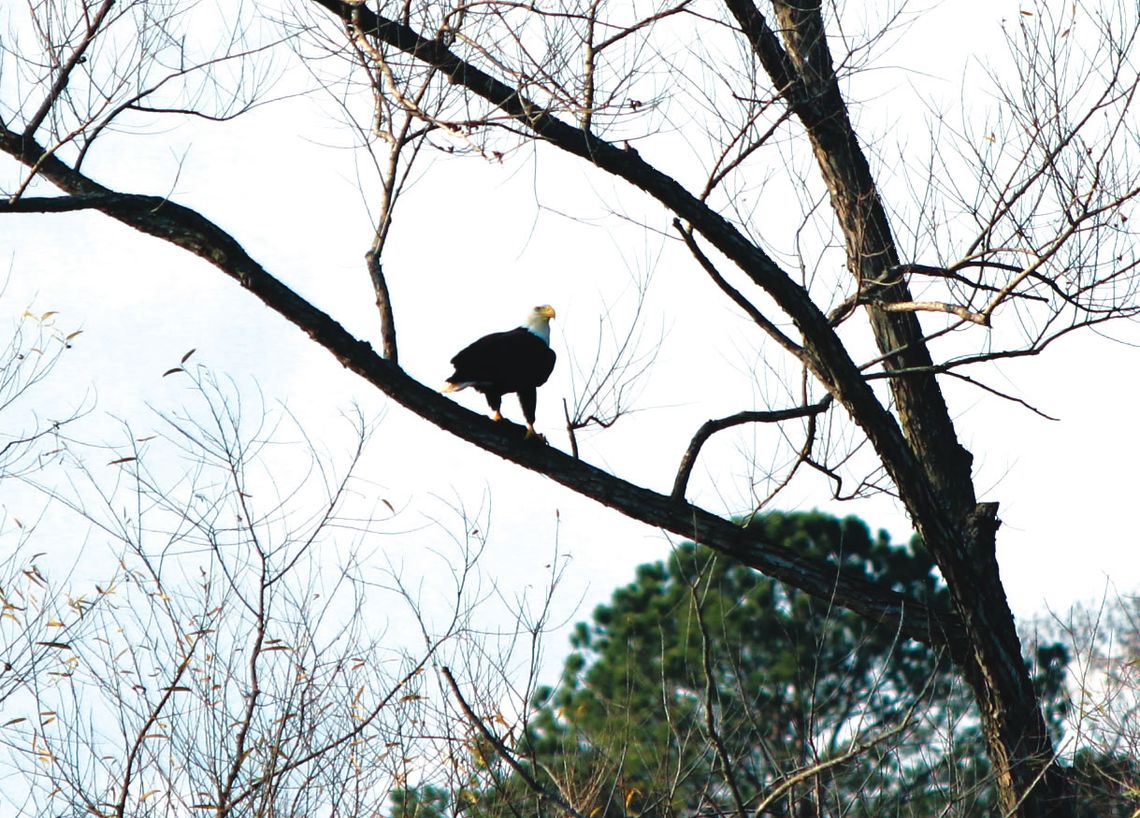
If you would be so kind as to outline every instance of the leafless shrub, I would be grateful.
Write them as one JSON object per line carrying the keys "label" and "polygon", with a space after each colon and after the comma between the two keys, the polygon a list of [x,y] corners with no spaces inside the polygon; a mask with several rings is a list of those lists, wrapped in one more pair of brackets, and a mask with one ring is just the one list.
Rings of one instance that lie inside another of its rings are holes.
{"label": "leafless shrub", "polygon": [[[452,723],[431,682],[439,653],[450,642],[494,654],[493,639],[476,635],[471,615],[484,594],[475,580],[479,537],[463,536],[440,559],[446,567],[427,600],[410,590],[398,564],[373,566],[392,515],[356,476],[370,428],[359,416],[350,418],[356,446],[341,464],[316,449],[296,424],[203,370],[186,371],[185,363],[172,376],[192,379],[192,407],[162,415],[156,436],[125,429],[126,442],[109,450],[70,443],[67,466],[87,477],[54,498],[94,529],[68,582],[49,582],[51,572],[36,565],[25,573],[40,614],[37,629],[5,630],[7,642],[38,640],[40,660],[22,663],[19,688],[9,688],[2,731],[6,777],[22,784],[4,789],[9,806],[36,814],[78,812],[100,815],[268,814],[308,816],[328,810],[345,815],[373,815],[383,811],[390,792],[443,762]],[[79,627],[51,611],[66,606]],[[408,622],[419,628],[421,640],[408,639]],[[7,599],[28,600],[26,590]],[[487,672],[470,662],[470,674]]]}

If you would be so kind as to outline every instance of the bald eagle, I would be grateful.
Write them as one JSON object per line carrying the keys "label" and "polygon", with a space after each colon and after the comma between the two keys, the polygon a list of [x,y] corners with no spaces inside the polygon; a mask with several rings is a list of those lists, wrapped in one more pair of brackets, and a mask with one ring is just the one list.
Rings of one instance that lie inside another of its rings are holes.
{"label": "bald eagle", "polygon": [[549,345],[549,320],[555,317],[555,310],[548,305],[534,307],[523,326],[507,331],[486,335],[463,349],[450,360],[456,371],[448,378],[442,392],[449,393],[472,387],[484,394],[496,421],[502,420],[501,401],[504,394],[517,393],[527,425],[526,439],[537,436],[534,428],[537,388],[546,382],[554,367],[556,355]]}

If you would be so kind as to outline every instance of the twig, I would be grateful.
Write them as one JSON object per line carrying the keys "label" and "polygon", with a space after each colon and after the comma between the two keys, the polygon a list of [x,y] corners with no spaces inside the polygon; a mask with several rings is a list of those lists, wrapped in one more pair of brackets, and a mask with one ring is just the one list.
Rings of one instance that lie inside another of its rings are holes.
{"label": "twig", "polygon": [[463,696],[449,668],[445,666],[441,668],[441,672],[451,689],[461,709],[471,725],[491,744],[503,759],[523,780],[532,791],[554,804],[573,818],[586,818],[560,795],[551,791],[535,779],[514,757],[508,748],[487,727],[482,719],[477,716]]}
{"label": "twig", "polygon": [[810,462],[818,428],[818,414],[813,414],[808,417],[804,442],[799,451],[796,461],[777,484],[768,493],[767,497],[759,501],[745,520],[743,524],[746,528],[763,509],[770,502],[785,488],[790,484],[802,465]]}
{"label": "twig", "polygon": [[351,730],[300,756],[291,759],[278,768],[251,779],[241,791],[234,798],[224,805],[227,810],[231,810],[246,800],[251,798],[261,789],[280,779],[287,773],[319,759],[337,747],[356,740],[375,721],[381,710],[393,701],[398,693],[406,687],[409,681],[422,672],[438,646],[435,646],[407,673],[366,713],[359,717]]}
{"label": "twig", "polygon": [[971,377],[956,371],[948,370],[944,373],[949,376],[957,378],[980,388],[1000,398],[1019,404],[1039,416],[1047,420],[1059,422],[1060,418],[1051,416],[1038,409],[1026,401],[1003,392],[987,385]]}
{"label": "twig", "polygon": [[714,713],[716,700],[717,686],[712,671],[712,657],[709,634],[695,584],[689,583],[689,590],[701,638],[703,672],[705,679],[705,726],[721,768],[722,775],[732,797],[740,818],[746,818],[746,811],[743,798],[737,783],[727,749],[717,727]]}
{"label": "twig", "polygon": [[584,40],[585,50],[583,70],[583,79],[581,127],[585,131],[589,132],[592,127],[592,121],[595,105],[595,60],[597,52],[594,41],[595,31],[600,0],[593,0],[589,8],[587,19],[587,25]]}
{"label": "twig", "polygon": [[631,35],[643,28],[675,14],[682,12],[691,4],[692,0],[683,0],[677,5],[659,12],[619,31],[605,40],[594,46],[595,53],[601,51],[626,37]]}
{"label": "twig", "polygon": [[126,803],[130,792],[136,762],[142,750],[144,742],[150,735],[150,729],[158,720],[163,711],[176,692],[183,690],[180,683],[190,664],[201,638],[196,636],[192,641],[186,655],[173,675],[169,683],[163,690],[163,694],[156,705],[151,709],[143,723],[136,732],[123,767],[122,781],[114,815],[126,815]]}
{"label": "twig", "polygon": [[829,312],[828,321],[831,326],[836,326],[846,320],[858,305],[868,305],[886,312],[938,312],[955,315],[964,321],[990,327],[990,315],[975,312],[961,305],[937,301],[904,301],[888,302],[881,299],[868,297],[866,293],[859,293],[846,299]]}
{"label": "twig", "polygon": [[[1047,772],[1057,764],[1059,754],[1055,754],[1044,764],[1037,775],[1011,808],[1006,811],[1004,818],[1011,818],[1018,813],[1020,807],[1035,787],[1040,784]],[[1131,814],[1136,817],[1137,812]]]}
{"label": "twig", "polygon": [[566,426],[571,447],[571,454],[575,459],[579,459],[579,451],[575,431],[580,426],[576,426],[569,412],[567,399],[563,398],[562,401]]}
{"label": "twig", "polygon": [[801,782],[818,776],[827,770],[858,757],[879,744],[902,732],[909,727],[914,708],[899,724],[877,736],[866,744],[853,743],[848,750],[837,756],[820,762],[803,769],[788,777],[773,789],[752,811],[753,817],[760,818],[768,807],[790,789]]}
{"label": "twig", "polygon": [[103,24],[115,5],[114,0],[104,0],[99,9],[88,19],[86,29],[81,39],[67,59],[57,66],[58,72],[47,94],[38,108],[29,119],[24,131],[25,136],[32,138],[64,93],[75,67],[85,62],[87,52],[95,40],[103,31]]}

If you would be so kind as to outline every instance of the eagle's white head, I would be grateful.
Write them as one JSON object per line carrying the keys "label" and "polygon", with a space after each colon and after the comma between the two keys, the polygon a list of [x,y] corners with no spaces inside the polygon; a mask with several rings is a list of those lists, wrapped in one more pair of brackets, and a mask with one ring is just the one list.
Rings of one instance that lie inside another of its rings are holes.
{"label": "eagle's white head", "polygon": [[548,345],[550,341],[550,334],[549,321],[556,317],[556,311],[549,305],[541,305],[535,307],[531,312],[525,322],[524,326],[531,332],[540,338]]}

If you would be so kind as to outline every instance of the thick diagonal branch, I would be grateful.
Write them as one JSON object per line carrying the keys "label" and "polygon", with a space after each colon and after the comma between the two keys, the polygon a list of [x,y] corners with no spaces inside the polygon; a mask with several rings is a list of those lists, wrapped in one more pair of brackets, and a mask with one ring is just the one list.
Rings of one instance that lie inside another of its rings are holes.
{"label": "thick diagonal branch", "polygon": [[[633,484],[548,446],[523,444],[512,432],[463,408],[407,375],[324,313],[265,271],[232,237],[197,212],[160,197],[101,192],[71,199],[67,208],[49,201],[25,199],[17,203],[0,203],[0,211],[75,209],[84,203],[132,227],[183,248],[209,261],[307,334],[344,365],[402,405],[445,430],[502,457],[548,477],[635,520],[702,542],[772,577],[824,599],[832,599],[870,619],[901,630],[907,636],[930,645],[960,645],[960,629],[954,617],[930,610],[924,603],[849,574],[828,563],[806,558],[788,549],[762,541],[753,529],[746,529],[698,507]],[[74,188],[93,184],[72,179]]]}

